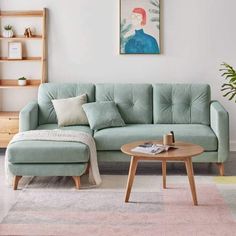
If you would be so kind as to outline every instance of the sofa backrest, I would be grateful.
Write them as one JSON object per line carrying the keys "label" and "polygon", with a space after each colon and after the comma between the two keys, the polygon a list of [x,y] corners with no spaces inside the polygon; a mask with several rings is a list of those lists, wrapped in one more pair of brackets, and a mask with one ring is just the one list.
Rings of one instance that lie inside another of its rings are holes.
{"label": "sofa backrest", "polygon": [[114,101],[117,105],[122,117],[126,124],[148,124],[152,123],[186,124],[190,123],[195,124],[204,124],[209,125],[210,116],[209,112],[210,102],[210,86],[206,84],[131,84],[116,84],[108,83],[95,85],[91,84],[59,83],[46,83],[40,85],[38,94],[39,114],[39,124],[57,123],[57,117],[52,102],[53,99],[69,98],[81,95],[86,93],[88,98],[88,102],[101,101]]}
{"label": "sofa backrest", "polygon": [[77,96],[81,95],[85,93],[87,94],[88,102],[94,102],[95,100],[95,86],[92,84],[81,84],[65,83],[59,84],[61,83],[45,83],[40,85],[38,93],[39,115],[39,125],[49,123],[57,123],[57,119],[55,111],[52,102],[53,99],[57,99],[68,98]]}
{"label": "sofa backrest", "polygon": [[114,101],[117,105],[122,117],[126,124],[145,124],[152,123],[152,100],[153,102],[152,93],[152,86],[149,84],[111,84],[108,83],[104,84],[96,84],[96,101]]}
{"label": "sofa backrest", "polygon": [[170,124],[174,123],[178,124],[202,124],[209,125],[210,115],[209,113],[210,109],[210,86],[206,84],[153,84],[153,117],[154,123],[165,123]]}

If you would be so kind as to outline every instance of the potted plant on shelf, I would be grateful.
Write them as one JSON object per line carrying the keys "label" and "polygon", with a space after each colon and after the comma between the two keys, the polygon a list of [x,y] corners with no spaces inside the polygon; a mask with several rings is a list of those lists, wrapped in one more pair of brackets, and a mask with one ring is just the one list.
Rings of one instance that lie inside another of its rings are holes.
{"label": "potted plant on shelf", "polygon": [[27,83],[26,79],[27,80],[25,77],[21,77],[19,78],[18,79],[18,85],[21,86],[25,86]]}
{"label": "potted plant on shelf", "polygon": [[12,38],[14,36],[13,27],[10,25],[6,25],[5,27],[4,25],[3,37],[8,38]]}
{"label": "potted plant on shelf", "polygon": [[[223,96],[226,97],[228,97],[229,100],[233,100],[235,97],[236,99],[236,73],[235,69],[233,67],[226,63],[223,63],[221,64],[223,68],[219,69],[224,73],[220,76],[224,77],[227,82],[222,85],[221,91],[225,92],[224,93]],[[235,102],[236,102],[236,100],[235,98]]]}

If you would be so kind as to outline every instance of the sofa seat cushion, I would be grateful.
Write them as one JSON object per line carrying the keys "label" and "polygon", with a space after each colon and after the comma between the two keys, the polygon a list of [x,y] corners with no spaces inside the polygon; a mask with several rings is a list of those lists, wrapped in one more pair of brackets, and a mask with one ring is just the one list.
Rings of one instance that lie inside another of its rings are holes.
{"label": "sofa seat cushion", "polygon": [[155,124],[157,125],[149,124],[138,124],[136,125],[128,125],[124,127],[120,127],[104,129],[99,131],[95,132],[94,137],[96,142],[97,150],[104,151],[115,150],[119,150],[123,144],[139,140],[162,140],[163,135],[173,130],[177,141],[184,141],[194,143],[200,145],[207,151],[217,151],[217,138],[212,130],[209,126],[197,124],[189,124],[185,125],[181,124]]}
{"label": "sofa seat cushion", "polygon": [[[42,163],[40,164],[47,163],[83,163],[88,162],[89,158],[89,150],[87,146],[83,143],[69,142],[45,141],[21,141],[12,144],[8,146],[8,154],[9,162],[14,163]],[[83,131],[92,134],[91,129],[87,126],[68,126],[61,129],[72,130]],[[56,124],[50,124],[46,125],[42,125],[37,128],[41,130],[44,129],[53,129],[58,128]]]}

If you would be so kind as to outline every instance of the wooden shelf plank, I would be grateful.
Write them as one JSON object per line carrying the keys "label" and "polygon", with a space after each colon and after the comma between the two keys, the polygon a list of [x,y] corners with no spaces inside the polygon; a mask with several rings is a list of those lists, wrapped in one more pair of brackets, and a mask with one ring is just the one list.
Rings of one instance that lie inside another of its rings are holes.
{"label": "wooden shelf plank", "polygon": [[9,59],[6,57],[0,57],[0,62],[14,62],[29,61],[40,61],[43,59],[40,57],[23,57],[23,59]]}
{"label": "wooden shelf plank", "polygon": [[8,117],[12,118],[13,117],[14,118],[19,116],[19,111],[0,111],[0,117],[5,118],[10,118]]}
{"label": "wooden shelf plank", "polygon": [[4,85],[0,85],[0,89],[24,89],[37,88],[40,86],[38,85],[28,85],[24,86],[14,85],[8,85],[10,86]]}
{"label": "wooden shelf plank", "polygon": [[0,36],[0,40],[8,40],[6,41],[15,40],[41,40],[43,39],[42,35],[36,35],[32,37],[30,37],[28,38],[22,35],[17,35],[11,38],[7,38],[2,36],[1,34]]}
{"label": "wooden shelf plank", "polygon": [[43,11],[0,11],[0,17],[43,17]]}
{"label": "wooden shelf plank", "polygon": [[31,80],[27,80],[27,85],[23,86],[19,86],[18,84],[18,80],[0,79],[0,88],[35,88],[39,87],[40,83],[41,85],[41,80],[35,80],[37,79]]}

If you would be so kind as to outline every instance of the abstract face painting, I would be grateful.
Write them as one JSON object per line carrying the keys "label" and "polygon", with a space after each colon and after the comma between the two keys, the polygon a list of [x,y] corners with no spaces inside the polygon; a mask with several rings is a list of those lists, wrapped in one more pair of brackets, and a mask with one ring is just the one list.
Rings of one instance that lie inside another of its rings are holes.
{"label": "abstract face painting", "polygon": [[160,54],[160,0],[120,0],[120,54]]}

